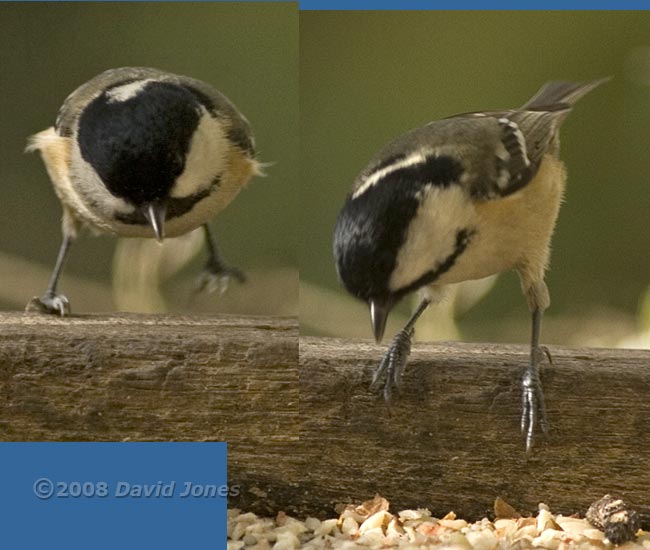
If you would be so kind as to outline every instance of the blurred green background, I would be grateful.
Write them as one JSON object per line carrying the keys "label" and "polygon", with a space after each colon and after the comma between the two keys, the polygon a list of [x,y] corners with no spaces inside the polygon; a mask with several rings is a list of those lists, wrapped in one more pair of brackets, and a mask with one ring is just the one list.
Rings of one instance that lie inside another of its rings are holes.
{"label": "blurred green background", "polygon": [[[302,333],[371,338],[367,306],[348,297],[337,283],[331,252],[332,230],[337,213],[356,175],[379,148],[399,134],[435,119],[467,111],[515,107],[524,103],[548,79],[587,80],[612,75],[614,79],[582,100],[562,128],[562,155],[569,173],[566,201],[560,212],[547,281],[553,302],[544,320],[543,339],[547,343],[605,345],[650,345],[649,331],[644,344],[638,340],[644,329],[641,311],[650,278],[650,13],[646,12],[302,12],[300,16],[301,206],[301,329]],[[419,326],[418,338],[460,338],[471,341],[529,341],[530,317],[515,273],[502,275],[481,300],[491,283],[465,288]],[[410,305],[405,303],[389,327],[390,336],[404,320]]]}
{"label": "blurred green background", "polygon": [[59,247],[61,210],[39,156],[22,154],[28,136],[52,125],[63,99],[78,86],[105,69],[122,66],[150,66],[204,80],[226,94],[249,119],[255,133],[260,161],[275,163],[267,169],[267,178],[254,178],[233,203],[214,220],[213,224],[224,259],[248,272],[249,281],[244,287],[232,282],[226,295],[191,299],[193,282],[205,259],[202,253],[175,277],[163,281],[162,298],[149,288],[153,275],[149,273],[143,288],[142,281],[124,281],[125,273],[118,277],[129,289],[115,297],[111,277],[115,237],[81,237],[73,247],[59,288],[70,298],[74,312],[120,309],[289,314],[297,313],[298,281],[297,273],[299,236],[295,229],[298,222],[298,13],[296,3],[4,3],[0,4],[0,156],[0,178],[2,189],[0,216],[0,309],[22,309],[31,296],[44,292]]}
{"label": "blurred green background", "polygon": [[[253,124],[261,161],[272,162],[266,178],[256,178],[213,223],[225,259],[249,272],[247,286],[232,285],[226,295],[192,298],[192,286],[204,260],[196,242],[171,244],[171,255],[197,253],[179,273],[167,265],[161,274],[135,272],[133,257],[151,241],[121,240],[115,262],[116,238],[84,236],[73,246],[60,288],[71,300],[74,312],[113,310],[294,314],[298,312],[298,269],[301,277],[300,298],[301,331],[306,334],[370,338],[367,308],[343,292],[336,278],[331,251],[332,225],[355,176],[378,149],[404,131],[461,111],[521,106],[547,79],[587,80],[612,74],[613,80],[582,100],[562,128],[562,156],[570,172],[567,193],[555,234],[548,283],[552,299],[543,330],[544,342],[595,345],[650,345],[650,308],[646,292],[650,281],[650,132],[650,12],[301,12],[299,17],[295,3],[0,3],[0,68],[0,174],[3,196],[0,207],[0,309],[21,309],[30,297],[44,291],[60,242],[60,208],[39,157],[23,154],[27,136],[52,125],[62,100],[77,86],[107,68],[128,65],[152,66],[206,80],[231,98]],[[420,323],[419,338],[494,341],[528,341],[529,317],[516,275],[507,273],[496,280],[464,286]],[[393,316],[390,333],[402,324],[412,304],[404,303]]]}

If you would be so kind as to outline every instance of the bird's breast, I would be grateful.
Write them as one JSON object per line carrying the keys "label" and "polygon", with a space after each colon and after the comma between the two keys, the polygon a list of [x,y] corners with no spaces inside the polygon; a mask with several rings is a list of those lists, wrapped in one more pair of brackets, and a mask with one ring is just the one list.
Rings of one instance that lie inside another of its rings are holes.
{"label": "bird's breast", "polygon": [[465,252],[458,260],[454,268],[440,278],[440,284],[453,283],[480,278],[529,265],[540,271],[544,270],[548,261],[550,242],[564,191],[566,175],[562,162],[548,155],[542,163],[535,178],[523,189],[505,198],[474,203],[474,223],[475,231]]}

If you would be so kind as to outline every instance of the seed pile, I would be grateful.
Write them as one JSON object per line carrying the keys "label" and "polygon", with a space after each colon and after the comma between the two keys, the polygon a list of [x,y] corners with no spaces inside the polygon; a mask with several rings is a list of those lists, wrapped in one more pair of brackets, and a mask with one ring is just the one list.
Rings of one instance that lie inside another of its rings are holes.
{"label": "seed pile", "polygon": [[[321,521],[312,517],[300,521],[281,512],[274,518],[263,518],[234,509],[228,510],[228,550],[291,550],[300,548],[305,550],[328,549],[352,550],[357,548],[419,550],[439,549],[456,550],[517,550],[538,549],[561,550],[611,550],[616,546],[605,537],[605,533],[579,517],[552,514],[546,505],[540,503],[537,517],[519,517],[515,510],[499,498],[495,503],[496,521],[486,519],[473,523],[460,519],[452,512],[440,519],[434,518],[427,509],[404,510],[394,514],[389,511],[389,502],[378,496],[358,506],[348,505],[342,509],[338,518]],[[620,550],[650,550],[650,533],[639,530],[632,541],[616,547]]]}

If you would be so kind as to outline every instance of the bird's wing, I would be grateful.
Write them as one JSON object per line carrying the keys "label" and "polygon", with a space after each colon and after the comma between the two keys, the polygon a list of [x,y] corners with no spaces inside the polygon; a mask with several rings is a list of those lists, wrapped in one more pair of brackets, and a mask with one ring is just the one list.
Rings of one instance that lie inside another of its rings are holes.
{"label": "bird's wing", "polygon": [[524,187],[534,176],[545,153],[555,151],[554,146],[558,127],[568,107],[564,106],[549,111],[501,111],[469,113],[433,122],[404,134],[386,146],[369,164],[354,182],[352,196],[357,196],[381,180],[397,182],[417,177],[422,185],[430,186],[456,184],[463,186],[471,197],[477,200],[486,200],[504,197]]}
{"label": "bird's wing", "polygon": [[576,102],[591,91],[610,79],[605,78],[581,83],[562,81],[548,82],[520,109],[466,113],[430,123],[423,127],[406,133],[387,145],[368,165],[355,180],[351,196],[357,196],[388,176],[394,182],[404,181],[410,177],[420,178],[423,185],[448,185],[450,181],[450,166],[453,173],[474,199],[487,200],[507,196],[526,186],[536,174],[545,154],[557,156],[559,152],[558,130]]}
{"label": "bird's wing", "polygon": [[543,110],[514,110],[485,112],[462,115],[454,118],[476,119],[485,119],[486,133],[490,136],[483,148],[482,155],[468,158],[466,182],[471,195],[478,199],[492,199],[507,196],[523,188],[534,178],[545,155],[550,154],[557,157],[559,150],[558,131],[562,122],[570,112],[570,105],[564,104],[548,106]]}

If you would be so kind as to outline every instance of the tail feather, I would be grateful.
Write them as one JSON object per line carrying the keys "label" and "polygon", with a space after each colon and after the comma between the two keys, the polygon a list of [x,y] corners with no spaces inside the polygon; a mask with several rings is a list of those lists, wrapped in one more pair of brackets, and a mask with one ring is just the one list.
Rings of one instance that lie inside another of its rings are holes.
{"label": "tail feather", "polygon": [[577,101],[597,87],[611,79],[611,77],[602,78],[602,79],[586,82],[552,81],[547,83],[527,102],[521,108],[525,110],[536,110],[560,104],[564,104],[570,107],[574,105]]}

